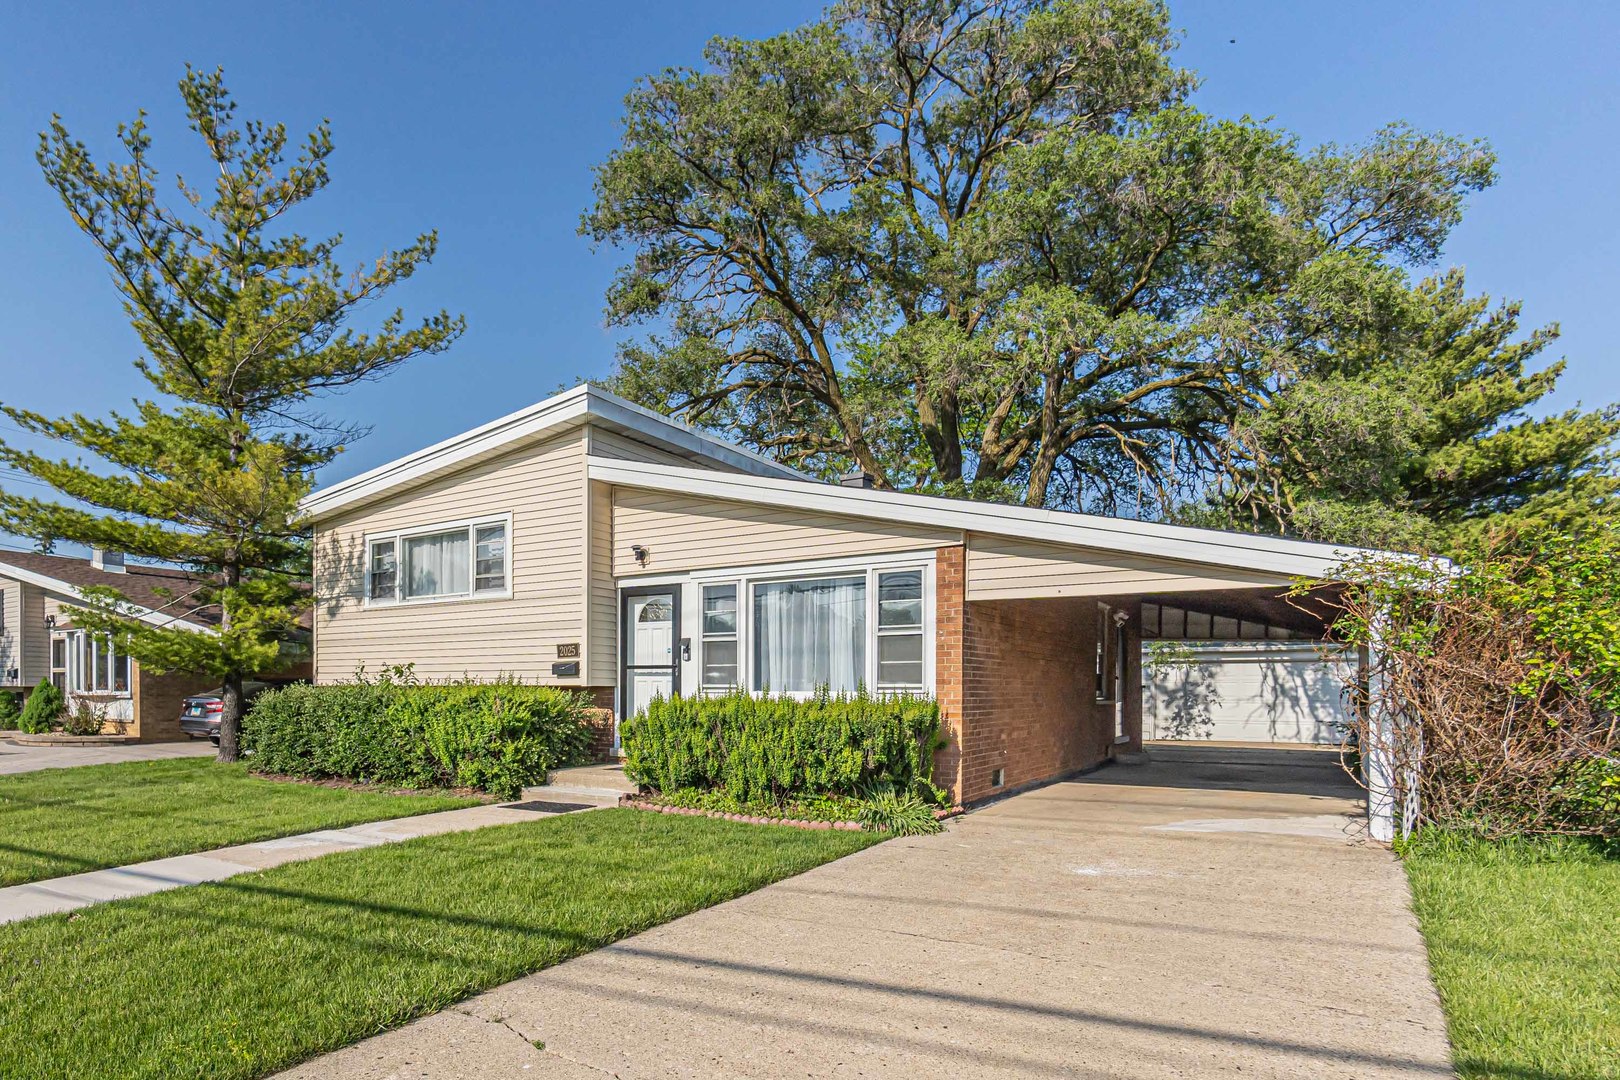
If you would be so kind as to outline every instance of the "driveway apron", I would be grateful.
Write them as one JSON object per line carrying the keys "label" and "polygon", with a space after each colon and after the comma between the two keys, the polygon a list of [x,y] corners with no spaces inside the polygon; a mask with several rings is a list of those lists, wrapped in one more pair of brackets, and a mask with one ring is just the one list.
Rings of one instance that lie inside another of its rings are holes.
{"label": "driveway apron", "polygon": [[298,1078],[950,1076],[963,1077],[1439,1077],[1451,1075],[1444,1024],[1400,867],[1386,849],[1362,839],[1357,799],[1329,754],[1202,747],[1155,749],[1146,765],[1117,765],[1001,801],[956,820],[942,836],[895,840],[470,999],[454,1008],[284,1073]]}

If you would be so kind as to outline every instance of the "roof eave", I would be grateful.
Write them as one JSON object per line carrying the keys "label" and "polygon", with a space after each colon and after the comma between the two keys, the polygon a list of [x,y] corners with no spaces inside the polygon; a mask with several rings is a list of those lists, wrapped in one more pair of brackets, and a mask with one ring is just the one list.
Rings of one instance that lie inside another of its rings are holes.
{"label": "roof eave", "polygon": [[612,459],[588,458],[589,477],[614,484],[928,526],[1102,550],[1125,550],[1186,563],[1257,570],[1289,578],[1330,579],[1335,569],[1360,556],[1384,553],[1285,539],[1037,509],[822,484],[791,483],[755,477],[638,463],[633,466]]}
{"label": "roof eave", "polygon": [[[61,593],[85,603],[89,602],[81,587],[68,582],[31,571],[0,560],[0,575],[38,587]],[[132,618],[158,627],[182,629],[196,632],[212,632],[214,628],[129,602],[128,607],[135,609],[129,614]],[[117,587],[109,582],[109,587]]]}
{"label": "roof eave", "polygon": [[307,495],[299,506],[310,521],[316,522],[518,446],[596,419],[622,428],[655,442],[754,474],[767,471],[784,479],[809,479],[805,475],[751,451],[737,447],[587,383]]}

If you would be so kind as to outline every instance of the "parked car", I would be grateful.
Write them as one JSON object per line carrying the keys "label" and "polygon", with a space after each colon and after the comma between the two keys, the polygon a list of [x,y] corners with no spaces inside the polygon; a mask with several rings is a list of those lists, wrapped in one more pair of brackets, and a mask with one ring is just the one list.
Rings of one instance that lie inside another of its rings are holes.
{"label": "parked car", "polygon": [[[181,705],[180,730],[193,738],[207,738],[217,746],[220,740],[219,732],[223,707],[223,688],[189,696]],[[266,690],[290,684],[286,681],[246,680],[243,685],[244,705],[251,703],[253,699]]]}

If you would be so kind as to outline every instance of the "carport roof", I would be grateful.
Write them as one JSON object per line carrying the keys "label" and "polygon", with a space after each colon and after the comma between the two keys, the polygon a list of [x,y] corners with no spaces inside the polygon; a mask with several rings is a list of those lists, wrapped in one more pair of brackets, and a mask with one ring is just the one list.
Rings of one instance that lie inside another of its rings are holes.
{"label": "carport roof", "polygon": [[1005,536],[1088,549],[1129,552],[1209,566],[1240,568],[1313,579],[1328,579],[1349,560],[1379,553],[1359,548],[1062,511],[1022,507],[827,484],[818,481],[790,480],[592,456],[588,460],[589,479],[622,486],[860,518],[936,527],[949,530]]}

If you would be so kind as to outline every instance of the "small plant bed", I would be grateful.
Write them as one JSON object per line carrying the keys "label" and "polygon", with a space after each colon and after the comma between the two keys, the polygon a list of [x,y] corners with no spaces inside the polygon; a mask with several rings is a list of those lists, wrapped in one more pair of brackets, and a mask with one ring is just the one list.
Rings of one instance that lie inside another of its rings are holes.
{"label": "small plant bed", "polygon": [[439,792],[394,793],[273,780],[250,775],[245,765],[222,765],[209,757],[41,770],[0,778],[0,887],[148,860],[319,830],[476,805],[487,799]]}
{"label": "small plant bed", "polygon": [[92,1076],[120,1080],[190,1076],[244,1079],[266,1075],[444,1008],[468,996],[875,844],[870,833],[753,828],[723,821],[608,809],[334,855],[237,878],[0,928],[0,1074],[19,1077]]}
{"label": "small plant bed", "polygon": [[[770,824],[809,828],[865,829],[869,831],[911,835],[938,831],[937,823],[961,812],[959,807],[947,808],[924,807],[925,814],[917,812],[908,800],[889,801],[830,795],[790,800],[783,803],[741,802],[723,792],[688,789],[670,794],[648,793],[625,796],[620,805],[659,812],[702,815],[755,824]],[[892,808],[893,804],[905,807],[897,814]]]}
{"label": "small plant bed", "polygon": [[1524,1080],[1528,1078],[1620,1077],[1620,968],[1614,950],[1620,939],[1620,846],[1613,841],[1557,839],[1485,841],[1429,829],[1404,845],[1403,856],[1432,969],[1446,1013],[1456,1068],[1464,1080]]}
{"label": "small plant bed", "polygon": [[655,699],[643,713],[626,721],[622,730],[627,774],[652,794],[637,797],[655,808],[674,808],[752,819],[794,822],[856,822],[868,830],[903,835],[938,832],[946,795],[932,782],[932,759],[940,740],[939,709],[932,699],[911,696],[819,695],[807,699],[738,693],[707,697]]}

